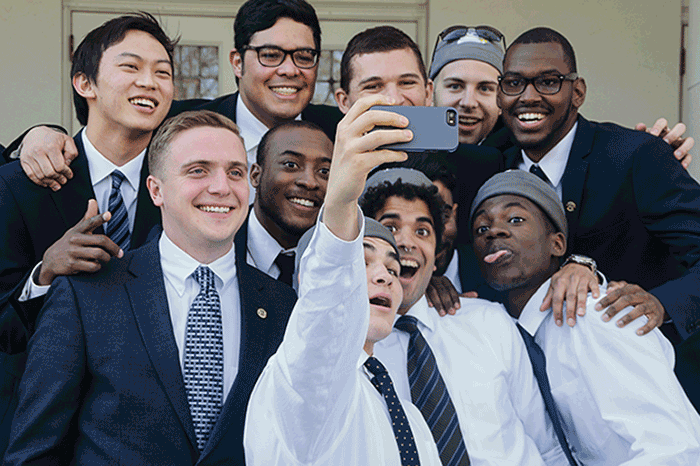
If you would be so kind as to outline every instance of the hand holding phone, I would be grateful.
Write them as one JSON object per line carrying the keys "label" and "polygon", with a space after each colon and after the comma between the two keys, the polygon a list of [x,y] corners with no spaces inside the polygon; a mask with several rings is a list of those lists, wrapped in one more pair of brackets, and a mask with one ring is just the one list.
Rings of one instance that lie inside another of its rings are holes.
{"label": "hand holding phone", "polygon": [[[412,131],[414,136],[410,142],[387,145],[381,148],[395,149],[410,152],[419,152],[437,150],[453,152],[459,144],[459,138],[457,122],[457,111],[452,107],[400,106],[374,106],[369,109],[394,112],[405,116],[409,121],[408,129]],[[383,127],[377,127],[373,130],[390,129]]]}

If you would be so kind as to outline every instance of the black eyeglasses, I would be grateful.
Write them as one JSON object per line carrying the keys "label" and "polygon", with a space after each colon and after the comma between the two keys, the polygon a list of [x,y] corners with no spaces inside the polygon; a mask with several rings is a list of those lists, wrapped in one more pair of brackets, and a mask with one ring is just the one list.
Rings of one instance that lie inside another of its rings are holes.
{"label": "black eyeglasses", "polygon": [[528,78],[518,75],[509,75],[498,77],[500,90],[506,95],[515,96],[522,94],[529,84],[533,84],[536,91],[544,95],[553,95],[558,93],[561,89],[563,81],[575,81],[578,77],[577,73],[570,73],[566,75],[556,74],[548,74],[537,76],[533,78]]}
{"label": "black eyeglasses", "polygon": [[304,48],[291,50],[285,50],[276,46],[267,45],[265,46],[246,46],[242,47],[242,51],[251,50],[256,52],[259,63],[263,66],[268,67],[276,67],[282,64],[288,55],[291,55],[293,63],[299,68],[304,69],[309,69],[315,67],[318,62],[319,55],[319,51],[315,49]]}
{"label": "black eyeglasses", "polygon": [[459,25],[457,26],[451,26],[444,30],[438,35],[434,50],[435,51],[441,43],[448,43],[453,42],[469,34],[475,35],[475,36],[501,46],[505,51],[505,39],[502,33],[496,29],[490,26],[484,25],[472,27]]}

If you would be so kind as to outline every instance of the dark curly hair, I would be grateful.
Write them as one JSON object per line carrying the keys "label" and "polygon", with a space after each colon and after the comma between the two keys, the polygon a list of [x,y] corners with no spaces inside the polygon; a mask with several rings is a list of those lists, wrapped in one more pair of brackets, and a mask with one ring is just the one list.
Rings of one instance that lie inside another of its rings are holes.
{"label": "dark curly hair", "polygon": [[384,207],[388,199],[395,196],[411,201],[418,199],[426,203],[428,209],[433,221],[433,227],[435,231],[436,241],[436,252],[440,249],[444,227],[444,219],[442,214],[444,210],[444,203],[438,193],[437,187],[433,185],[429,186],[404,183],[400,178],[394,183],[386,181],[379,185],[368,188],[360,200],[360,206],[364,214],[369,217],[376,219],[377,212]]}

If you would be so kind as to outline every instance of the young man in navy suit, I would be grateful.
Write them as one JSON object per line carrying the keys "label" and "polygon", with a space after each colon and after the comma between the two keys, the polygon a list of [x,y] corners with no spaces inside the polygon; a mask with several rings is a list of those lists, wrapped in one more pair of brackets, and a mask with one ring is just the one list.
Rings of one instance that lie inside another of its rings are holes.
{"label": "young man in navy suit", "polygon": [[36,185],[25,176],[19,161],[0,167],[0,372],[0,454],[5,450],[16,393],[16,388],[24,366],[25,348],[44,294],[56,276],[96,271],[112,257],[123,255],[123,250],[137,247],[144,243],[151,228],[159,222],[159,212],[150,201],[145,184],[147,169],[145,152],[153,132],[166,116],[173,97],[172,64],[173,44],[152,15],[128,15],[113,19],[91,32],[75,51],[71,71],[76,109],[81,122],[87,126],[74,137],[80,153],[73,163],[74,179],[59,193]]}
{"label": "young man in navy suit", "polygon": [[186,112],[164,123],[150,145],[148,188],[152,201],[161,210],[163,231],[159,239],[106,264],[98,273],[56,279],[47,297],[30,344],[27,366],[20,388],[20,399],[5,460],[7,464],[159,464],[184,465],[243,464],[243,418],[251,390],[262,369],[279,344],[295,298],[293,291],[250,266],[236,264],[233,238],[248,213],[247,163],[243,142],[234,123],[213,111]]}
{"label": "young man in navy suit", "polygon": [[[537,165],[557,192],[566,210],[569,240],[567,250],[594,258],[609,280],[628,280],[599,303],[600,309],[609,308],[603,318],[608,319],[630,304],[635,308],[621,320],[621,326],[645,314],[650,320],[639,332],[644,334],[665,321],[673,324],[664,329],[667,336],[679,346],[676,373],[697,409],[700,398],[695,381],[698,371],[696,366],[700,321],[700,186],[674,157],[672,149],[659,138],[611,124],[589,122],[578,113],[586,97],[586,82],[578,75],[573,47],[560,33],[547,28],[537,28],[524,33],[513,42],[507,51],[498,96],[504,122],[514,135],[519,146],[505,152],[506,168],[518,168],[532,171]],[[573,324],[576,308],[567,308],[566,317]]]}

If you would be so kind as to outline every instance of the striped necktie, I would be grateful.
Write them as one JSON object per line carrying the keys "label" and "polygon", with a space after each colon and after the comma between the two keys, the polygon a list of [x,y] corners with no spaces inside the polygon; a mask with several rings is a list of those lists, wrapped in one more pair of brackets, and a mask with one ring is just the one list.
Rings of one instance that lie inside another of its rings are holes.
{"label": "striped necktie", "polygon": [[220,299],[214,283],[214,274],[211,269],[205,266],[199,266],[192,275],[201,287],[188,312],[186,327],[184,359],[184,379],[199,450],[202,451],[208,440],[212,429],[218,419],[223,402],[223,335]]}
{"label": "striped necktie", "polygon": [[414,437],[409,423],[404,410],[398,398],[394,388],[393,383],[386,369],[379,360],[372,356],[368,358],[364,364],[368,371],[375,376],[371,378],[371,382],[384,398],[392,421],[392,426],[399,451],[401,459],[401,466],[419,466],[420,462]]}
{"label": "striped necktie", "polygon": [[412,316],[402,316],[397,320],[395,327],[410,334],[407,359],[407,369],[413,403],[421,412],[430,428],[438,449],[443,466],[466,466],[470,464],[465,444],[462,435],[455,409],[443,379],[439,372],[434,355],[417,326],[417,319]]}
{"label": "striped necktie", "polygon": [[130,246],[130,237],[128,213],[121,194],[120,189],[122,183],[125,179],[125,175],[120,170],[115,170],[111,173],[112,187],[108,203],[108,210],[111,214],[111,218],[107,224],[105,232],[108,237],[124,251],[128,250]]}

